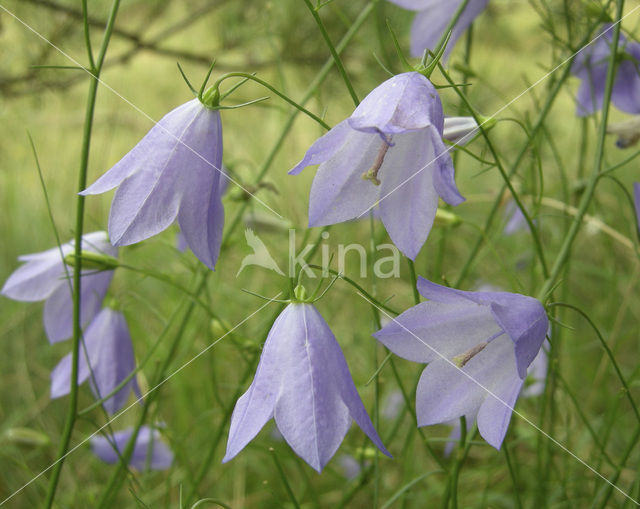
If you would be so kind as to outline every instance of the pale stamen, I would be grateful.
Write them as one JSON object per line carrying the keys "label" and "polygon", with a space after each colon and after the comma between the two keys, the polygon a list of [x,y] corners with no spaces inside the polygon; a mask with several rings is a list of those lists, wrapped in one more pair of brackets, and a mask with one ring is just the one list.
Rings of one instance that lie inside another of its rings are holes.
{"label": "pale stamen", "polygon": [[373,184],[377,186],[381,184],[380,180],[377,177],[379,171],[384,161],[387,152],[391,145],[389,138],[382,143],[375,160],[373,164],[368,171],[362,174],[362,178],[365,180],[370,180]]}

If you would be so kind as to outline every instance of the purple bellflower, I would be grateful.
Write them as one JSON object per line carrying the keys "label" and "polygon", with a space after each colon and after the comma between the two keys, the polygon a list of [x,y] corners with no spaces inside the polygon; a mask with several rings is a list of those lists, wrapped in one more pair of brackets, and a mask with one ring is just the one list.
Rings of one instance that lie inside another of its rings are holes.
{"label": "purple bellflower", "polygon": [[164,230],[177,220],[188,246],[200,261],[213,270],[219,254],[224,218],[224,213],[221,200],[223,175],[222,170],[222,129],[219,111],[208,108],[195,98],[173,110],[161,119],[127,155],[81,194],[86,195],[100,194],[118,187],[112,202],[109,220],[109,233],[112,243],[117,246],[133,244],[155,235]]}
{"label": "purple bellflower", "polygon": [[[101,399],[111,393],[135,368],[135,361],[131,338],[125,319],[122,313],[109,308],[103,308],[85,330],[80,347],[78,370],[78,384],[82,383],[88,379],[93,392],[97,399]],[[51,398],[58,398],[69,393],[71,381],[71,370],[72,356],[68,353],[51,372]],[[140,398],[140,393],[135,376],[129,382],[110,398],[103,403],[104,408],[112,415],[126,404],[131,390]]]}
{"label": "purple bellflower", "polygon": [[[450,22],[463,0],[389,0],[393,3],[408,10],[417,11],[411,29],[411,56],[420,58],[426,49],[435,51]],[[451,51],[460,37],[487,5],[489,0],[470,0],[453,28],[451,36],[442,58],[445,62]]]}
{"label": "purple bellflower", "polygon": [[[613,30],[612,25],[605,25],[599,33],[604,33],[594,42],[585,48],[576,55],[571,70],[573,74],[582,80],[576,96],[577,105],[575,114],[582,117],[590,115],[602,108],[604,97],[607,71],[613,38]],[[613,104],[621,111],[634,114],[640,114],[640,43],[628,41],[621,32],[618,47],[619,58],[611,98]]]}
{"label": "purple bellflower", "polygon": [[254,438],[269,419],[274,418],[277,426],[286,441],[298,455],[319,473],[336,452],[348,430],[353,419],[382,452],[389,455],[378,436],[359,396],[338,343],[326,323],[313,305],[306,303],[291,303],[277,318],[266,339],[254,380],[248,390],[237,402],[233,412],[226,452],[223,462],[231,460]]}
{"label": "purple bellflower", "polygon": [[374,89],[360,104],[349,118],[339,123],[311,146],[302,160],[288,173],[299,174],[306,166],[320,164],[311,188],[309,208],[309,226],[321,226],[339,223],[361,217],[379,203],[379,215],[393,242],[409,258],[414,260],[427,238],[436,214],[439,197],[453,206],[464,201],[455,184],[453,164],[442,138],[444,119],[441,101],[435,88],[427,78],[416,72],[408,72],[393,77]]}
{"label": "purple bellflower", "polygon": [[[137,470],[142,471],[148,468],[152,470],[167,470],[173,463],[173,453],[165,443],[161,441],[159,431],[143,425],[138,433],[129,465]],[[118,463],[133,433],[133,427],[122,431],[116,432],[111,437],[96,436],[91,439],[92,452],[103,461],[110,464]]]}
{"label": "purple bellflower", "polygon": [[[74,241],[42,252],[20,256],[18,259],[26,263],[13,272],[4,285],[0,293],[14,300],[32,302],[45,300],[44,311],[44,328],[49,341],[53,343],[67,339],[73,335],[73,314],[72,283],[66,274],[73,275],[73,268],[65,267],[64,258],[74,252]],[[83,327],[90,322],[99,310],[113,275],[113,270],[97,271],[93,269],[83,269],[82,276],[80,303],[80,322]],[[118,250],[109,243],[105,232],[99,231],[83,235],[82,249],[90,252],[117,257]]]}
{"label": "purple bellflower", "polygon": [[467,292],[439,286],[423,278],[419,278],[418,289],[422,295],[431,300],[419,304],[401,314],[393,322],[373,335],[398,356],[417,362],[428,363],[421,376],[417,390],[416,412],[419,426],[445,423],[464,415],[469,422],[477,419],[479,432],[490,445],[499,449],[505,436],[514,405],[526,378],[528,368],[540,350],[548,328],[548,320],[543,306],[535,298],[504,292]]}

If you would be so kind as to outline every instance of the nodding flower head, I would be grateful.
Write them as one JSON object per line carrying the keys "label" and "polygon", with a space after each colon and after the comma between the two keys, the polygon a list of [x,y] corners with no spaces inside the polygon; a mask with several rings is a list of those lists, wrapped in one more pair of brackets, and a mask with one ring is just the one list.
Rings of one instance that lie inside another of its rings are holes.
{"label": "nodding flower head", "polygon": [[[73,332],[72,269],[65,265],[65,259],[72,256],[75,249],[73,241],[42,252],[20,256],[19,260],[25,262],[6,281],[1,291],[2,295],[15,300],[31,302],[45,300],[44,311],[44,328],[49,341],[53,343],[70,338]],[[80,308],[80,322],[83,327],[88,324],[99,311],[113,275],[113,270],[100,270],[93,266],[83,268],[81,279]],[[117,257],[118,250],[109,243],[105,232],[99,231],[83,235],[82,250],[86,252],[104,256],[104,258]]]}
{"label": "nodding flower head", "polygon": [[404,312],[374,335],[381,342],[397,355],[415,362],[428,363],[419,381],[416,396],[416,408],[419,426],[445,423],[463,416],[469,421],[477,420],[480,433],[490,445],[499,448],[506,434],[513,407],[526,379],[528,368],[539,352],[548,329],[548,320],[543,306],[535,298],[504,292],[468,292],[442,287],[420,277],[418,287],[421,294],[429,299]]}
{"label": "nodding flower head", "polygon": [[237,402],[232,417],[226,453],[223,462],[231,460],[250,442],[270,419],[274,418],[279,431],[292,449],[314,469],[320,472],[338,449],[353,419],[379,449],[388,454],[375,430],[355,387],[342,352],[331,330],[313,305],[306,303],[290,303],[275,321],[266,339],[254,380],[248,390]]}
{"label": "nodding flower head", "polygon": [[441,101],[435,88],[427,78],[416,72],[408,72],[389,79],[372,91],[360,104],[349,118],[341,122],[311,146],[302,161],[288,173],[298,175],[306,166],[320,164],[310,192],[309,226],[324,226],[359,218],[375,207],[379,207],[379,215],[392,240],[405,255],[414,260],[427,238],[436,214],[439,198],[454,206],[464,201],[455,184],[452,160],[443,141],[444,118]]}
{"label": "nodding flower head", "polygon": [[80,194],[87,195],[100,194],[118,187],[112,202],[109,220],[109,234],[114,245],[129,245],[151,237],[166,229],[177,219],[187,245],[206,266],[213,269],[219,254],[224,218],[221,198],[225,176],[222,170],[222,130],[220,112],[204,106],[198,99],[194,99],[173,110],[162,118],[133,149],[112,168]]}

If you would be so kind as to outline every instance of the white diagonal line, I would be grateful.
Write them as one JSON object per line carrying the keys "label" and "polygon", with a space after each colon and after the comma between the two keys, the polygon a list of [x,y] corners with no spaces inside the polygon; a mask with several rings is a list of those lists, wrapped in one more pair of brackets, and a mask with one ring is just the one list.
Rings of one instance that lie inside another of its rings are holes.
{"label": "white diagonal line", "polygon": [[451,360],[439,352],[424,340],[418,336],[364,295],[358,292],[358,295],[375,307],[389,319],[401,327],[415,338],[432,352],[445,361],[478,386],[510,410],[516,415],[525,421],[553,443],[607,483],[628,499],[638,506],[640,506],[640,502],[633,498],[583,460],[561,443],[539,427],[524,415],[519,412],[472,376],[459,367]]}
{"label": "white diagonal line", "polygon": [[103,425],[76,445],[66,453],[22,486],[0,502],[0,506],[3,505],[64,459],[120,417],[126,412],[141,402],[148,395],[156,390],[163,385],[170,379],[216,345],[223,339],[262,310],[281,295],[281,291],[278,294],[237,324],[227,332],[205,348],[162,380],[152,388],[138,398],[130,405],[119,412]]}
{"label": "white diagonal line", "polygon": [[459,140],[457,143],[449,147],[432,160],[382,197],[360,214],[357,218],[359,219],[367,213],[381,202],[407,183],[442,157],[449,154],[450,151],[454,149],[456,145],[462,145],[476,135],[480,131],[480,127],[490,121],[525,95],[534,88],[547,79],[560,68],[577,56],[581,52],[606,34],[619,24],[626,18],[638,10],[640,6],[637,6],[615,23],[612,24],[610,28],[604,31],[556,66],[550,71],[491,115],[470,132]]}
{"label": "white diagonal line", "polygon": [[119,93],[115,89],[99,78],[95,77],[90,70],[86,68],[71,56],[53,43],[19,17],[0,4],[0,8],[34,34],[48,44],[73,63],[95,79],[104,87],[110,91],[165,132],[211,167],[240,188],[270,211],[282,219],[281,215],[227,174],[217,167],[194,149],[157,122],[152,117]]}

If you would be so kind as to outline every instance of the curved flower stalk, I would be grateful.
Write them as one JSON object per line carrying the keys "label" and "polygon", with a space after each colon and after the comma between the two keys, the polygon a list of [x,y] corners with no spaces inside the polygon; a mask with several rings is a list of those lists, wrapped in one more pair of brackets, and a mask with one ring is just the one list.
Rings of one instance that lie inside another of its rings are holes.
{"label": "curved flower stalk", "polygon": [[226,453],[223,462],[231,460],[254,438],[268,420],[274,418],[278,429],[292,449],[313,468],[320,472],[336,452],[348,430],[353,419],[383,453],[389,455],[375,430],[356,389],[337,341],[326,323],[313,305],[306,303],[292,303],[279,315],[271,329],[265,343],[254,380],[248,390],[237,402],[232,417]]}
{"label": "curved flower stalk", "polygon": [[349,118],[339,123],[310,147],[302,161],[291,170],[290,174],[299,174],[306,166],[320,164],[311,188],[309,210],[309,226],[323,226],[348,221],[362,216],[378,204],[380,217],[393,242],[408,258],[415,259],[427,238],[435,218],[439,197],[451,205],[457,205],[464,201],[455,184],[452,160],[442,139],[444,118],[441,102],[435,88],[426,77],[416,72],[408,72],[389,79],[372,91],[360,104]]}
{"label": "curved flower stalk", "polygon": [[[173,454],[169,447],[161,440],[159,431],[146,426],[141,426],[138,433],[129,465],[140,471],[148,469],[155,470],[165,470],[171,467],[173,460]],[[111,464],[118,463],[133,433],[133,427],[125,430],[119,431],[108,437],[96,436],[91,439],[92,452],[104,462]]]}
{"label": "curved flower stalk", "polygon": [[[131,338],[125,319],[122,313],[109,308],[103,308],[85,330],[82,340],[78,368],[78,385],[89,379],[92,391],[98,400],[111,393],[135,368],[135,361]],[[51,372],[51,398],[56,398],[69,394],[71,382],[71,368],[72,356],[68,353]],[[114,395],[103,403],[104,408],[111,414],[116,412],[126,404],[131,390],[140,398],[140,393],[135,376]]]}
{"label": "curved flower stalk", "polygon": [[[416,57],[421,57],[426,49],[434,51],[463,0],[388,0],[393,3],[408,10],[417,11],[411,27],[411,56]],[[470,0],[460,16],[451,33],[451,37],[441,60],[446,61],[457,41],[475,19],[486,7],[489,0]]]}
{"label": "curved flower stalk", "polygon": [[[576,115],[581,117],[590,115],[602,108],[604,97],[607,72],[613,37],[612,25],[604,25],[597,40],[579,52],[574,59],[571,72],[582,80],[576,96]],[[611,96],[612,103],[623,112],[635,114],[640,114],[640,43],[628,41],[621,32],[619,40],[618,50],[619,54],[615,79]]]}
{"label": "curved flower stalk", "polygon": [[222,129],[219,111],[207,108],[196,98],[169,112],[150,130],[140,142],[111,169],[80,194],[87,195],[101,194],[118,186],[112,202],[109,220],[109,233],[112,243],[118,246],[136,243],[159,233],[167,228],[177,219],[187,245],[201,262],[213,270],[219,254],[224,220],[224,212],[221,200],[224,176],[222,172]]}
{"label": "curved flower stalk", "polygon": [[500,447],[507,430],[513,407],[527,375],[527,369],[538,354],[548,328],[548,320],[543,306],[535,298],[504,292],[467,292],[439,286],[419,277],[418,289],[422,295],[430,300],[417,305],[398,316],[393,322],[373,335],[397,355],[415,362],[428,363],[420,379],[417,390],[416,412],[419,426],[445,423],[464,415],[469,423],[477,419],[479,432],[488,443],[496,448]]}
{"label": "curved flower stalk", "polygon": [[[68,278],[65,269],[64,258],[74,252],[74,240],[59,247],[42,252],[20,256],[18,259],[26,263],[17,269],[6,281],[0,293],[5,296],[15,300],[30,302],[45,300],[44,311],[44,328],[49,341],[53,343],[67,339],[73,335],[73,314],[72,281]],[[113,270],[96,271],[93,267],[82,270],[82,279],[80,301],[80,323],[82,327],[91,321],[99,310],[113,275]],[[109,243],[105,232],[99,231],[83,235],[82,249],[94,253],[117,257],[118,250]]]}

